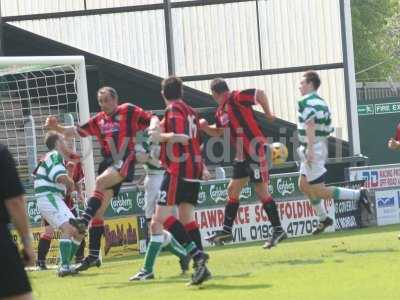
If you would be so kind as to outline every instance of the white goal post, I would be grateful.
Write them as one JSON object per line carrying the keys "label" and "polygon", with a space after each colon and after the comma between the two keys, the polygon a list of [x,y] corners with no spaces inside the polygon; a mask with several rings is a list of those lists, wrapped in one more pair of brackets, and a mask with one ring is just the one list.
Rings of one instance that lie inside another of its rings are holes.
{"label": "white goal post", "polygon": [[[60,122],[64,121],[64,114],[73,113],[76,117],[76,122],[86,122],[90,117],[86,73],[85,60],[83,56],[33,56],[31,57],[0,57],[0,140],[11,148],[18,164],[26,164],[27,173],[32,159],[29,153],[35,153],[36,149],[32,150],[27,149],[28,146],[36,148],[35,143],[43,143],[43,123],[47,115],[54,114],[58,115]],[[95,180],[93,149],[91,139],[83,138],[80,143],[83,157],[83,165],[85,176],[86,193],[90,193],[94,190]],[[34,128],[31,136],[26,136],[26,132],[32,132],[28,130],[29,126]],[[45,151],[38,146],[37,156]],[[30,144],[29,139],[35,139],[32,145],[23,145]]]}

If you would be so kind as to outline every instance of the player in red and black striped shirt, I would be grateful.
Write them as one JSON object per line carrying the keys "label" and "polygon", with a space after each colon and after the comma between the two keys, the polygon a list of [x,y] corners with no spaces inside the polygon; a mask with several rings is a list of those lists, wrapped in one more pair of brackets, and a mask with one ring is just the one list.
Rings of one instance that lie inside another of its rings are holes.
{"label": "player in red and black striped shirt", "polygon": [[[143,269],[129,280],[145,280],[154,278],[153,269],[155,261],[163,242],[163,228],[171,233],[180,244],[184,246],[186,250],[195,261],[195,270],[190,283],[196,285],[208,279],[211,275],[206,266],[208,257],[202,250],[201,235],[197,224],[194,218],[194,208],[197,203],[201,178],[208,179],[209,174],[203,163],[201,152],[201,140],[197,113],[182,100],[183,88],[182,81],[176,77],[169,77],[162,82],[162,94],[167,106],[165,111],[162,133],[154,131],[151,133],[152,139],[162,143],[161,161],[166,170],[161,187],[161,192],[150,227],[151,235],[150,242],[147,250]],[[173,216],[172,211],[174,204],[179,207],[179,220]]]}
{"label": "player in red and black striped shirt", "polygon": [[[182,100],[177,100],[169,103],[166,109],[163,121],[164,131],[180,134],[185,134],[190,137],[190,141],[188,144],[184,145],[176,143],[172,144],[162,143],[161,161],[169,174],[190,181],[201,180],[203,173],[203,162],[201,150],[201,145],[202,143],[200,133],[198,129],[198,116],[196,112]],[[173,201],[175,199],[169,199],[169,201]]]}
{"label": "player in red and black striped shirt", "polygon": [[263,205],[263,208],[267,214],[274,229],[271,239],[265,243],[264,248],[270,248],[274,246],[282,239],[286,238],[286,234],[282,228],[276,205],[268,190],[268,183],[269,179],[267,153],[267,140],[259,126],[254,113],[252,106],[258,103],[263,109],[267,120],[273,121],[274,117],[270,109],[268,100],[263,90],[251,89],[240,91],[230,91],[226,82],[222,79],[214,79],[211,84],[211,90],[214,98],[219,104],[216,113],[216,124],[210,127],[205,119],[201,120],[201,128],[208,134],[212,136],[219,136],[223,134],[226,128],[230,133],[231,141],[236,147],[236,156],[233,165],[234,168],[233,175],[228,187],[228,200],[225,209],[225,214],[223,230],[218,231],[213,235],[207,238],[211,243],[220,244],[232,240],[232,228],[239,206],[239,198],[242,190],[249,180],[254,183],[256,193]]}
{"label": "player in red and black striped shirt", "polygon": [[92,195],[88,200],[87,207],[81,219],[70,219],[71,223],[84,233],[91,220],[91,227],[89,231],[89,245],[92,245],[89,255],[77,269],[78,271],[82,271],[93,265],[99,265],[98,255],[99,255],[101,237],[104,231],[104,224],[103,215],[110,202],[111,198],[117,195],[121,186],[124,181],[133,181],[135,158],[134,144],[137,132],[148,127],[154,128],[158,125],[159,121],[157,117],[130,103],[126,103],[118,105],[119,98],[117,92],[111,87],[104,87],[98,90],[97,96],[99,105],[102,111],[98,113],[81,126],[72,126],[66,127],[60,125],[55,117],[49,117],[46,122],[46,127],[50,129],[55,130],[67,137],[78,136],[84,137],[91,136],[95,136],[98,140],[101,146],[104,160],[100,163],[94,191]]}

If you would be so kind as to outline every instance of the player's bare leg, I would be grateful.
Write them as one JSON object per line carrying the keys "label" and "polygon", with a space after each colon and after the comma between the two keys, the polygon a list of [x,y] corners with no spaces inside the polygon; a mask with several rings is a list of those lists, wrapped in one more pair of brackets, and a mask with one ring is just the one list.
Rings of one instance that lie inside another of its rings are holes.
{"label": "player's bare leg", "polygon": [[101,238],[104,233],[104,214],[108,207],[111,200],[113,196],[113,191],[109,189],[104,192],[104,200],[95,215],[92,219],[89,226],[89,252],[88,256],[84,258],[82,262],[75,269],[80,272],[88,269],[92,267],[100,267],[102,262],[101,263],[100,254]]}
{"label": "player's bare leg", "polygon": [[14,296],[3,298],[3,300],[32,300],[34,299],[32,293],[25,293],[25,294]]}
{"label": "player's bare leg", "polygon": [[190,283],[195,285],[200,284],[209,278],[210,274],[206,266],[207,261],[203,253],[190,238],[182,223],[172,216],[173,206],[157,205],[155,214],[153,216],[150,228],[151,232],[150,242],[146,253],[144,267],[135,275],[129,278],[130,281],[146,280],[154,278],[153,268],[154,268],[155,261],[161,249],[163,241],[163,231],[164,227],[171,233],[180,244],[184,246],[188,254],[190,254],[196,263],[196,268]]}
{"label": "player's bare leg", "polygon": [[150,241],[146,253],[144,265],[142,269],[138,273],[133,276],[129,278],[129,281],[138,281],[154,279],[154,275],[153,270],[155,263],[157,257],[161,250],[164,240],[163,229],[164,229],[163,225],[167,218],[171,215],[173,210],[173,206],[161,206],[157,205],[156,210],[152,218],[150,226]]}
{"label": "player's bare leg", "polygon": [[47,270],[46,262],[46,258],[50,248],[51,242],[53,238],[54,230],[50,225],[47,225],[43,228],[45,229],[43,233],[41,234],[40,239],[38,245],[38,255],[36,264],[40,271],[41,270]]}
{"label": "player's bare leg", "polygon": [[372,213],[371,204],[368,198],[367,190],[364,188],[359,189],[361,190],[356,190],[338,187],[326,187],[324,183],[310,184],[305,176],[300,176],[299,181],[299,187],[302,192],[308,197],[312,205],[316,211],[320,221],[319,225],[313,234],[317,234],[322,233],[325,229],[333,224],[333,220],[327,216],[325,210],[322,205],[322,199],[348,200],[358,200],[366,209],[370,213]]}
{"label": "player's bare leg", "polygon": [[281,226],[280,218],[279,215],[276,204],[272,197],[268,191],[268,182],[256,182],[255,185],[255,192],[261,203],[263,208],[269,219],[272,225],[273,229],[271,238],[264,244],[263,248],[269,249],[277,245],[281,241],[287,238],[287,234],[286,233]]}
{"label": "player's bare leg", "polygon": [[[179,206],[179,219],[184,226],[191,239],[196,245],[199,250],[203,251],[203,247],[201,238],[201,234],[197,223],[195,219],[194,212],[194,207],[192,204],[183,202]],[[210,258],[208,254],[204,252],[204,256],[206,261]],[[208,272],[208,278],[211,277],[211,273]],[[197,266],[195,261],[194,264],[194,268],[198,267]]]}
{"label": "player's bare leg", "polygon": [[320,233],[324,232],[326,228],[332,225],[333,225],[333,221],[327,214],[323,206],[323,199],[320,198],[314,194],[313,195],[313,190],[312,185],[308,183],[306,176],[300,176],[298,186],[299,184],[299,188],[309,200],[315,211],[319,219],[319,223],[317,227],[313,232],[314,235],[320,234]]}
{"label": "player's bare leg", "polygon": [[249,177],[245,177],[247,178],[233,179],[229,182],[227,193],[228,191],[228,199],[227,203],[225,207],[224,220],[223,229],[216,231],[212,236],[204,238],[212,244],[218,245],[222,245],[233,240],[232,231],[233,224],[236,217],[239,206],[239,199],[241,191],[245,187],[249,180]]}
{"label": "player's bare leg", "polygon": [[58,270],[58,276],[61,277],[77,274],[76,270],[70,267],[70,263],[78,248],[84,236],[80,234],[77,229],[67,222],[66,222],[59,227],[62,233],[61,237],[59,241],[60,254],[61,258],[61,266]]}
{"label": "player's bare leg", "polygon": [[372,213],[371,202],[369,201],[368,196],[367,189],[363,187],[358,190],[339,187],[326,187],[324,183],[314,184],[310,185],[311,193],[313,196],[324,199],[347,200],[358,200],[365,208],[371,215]]}

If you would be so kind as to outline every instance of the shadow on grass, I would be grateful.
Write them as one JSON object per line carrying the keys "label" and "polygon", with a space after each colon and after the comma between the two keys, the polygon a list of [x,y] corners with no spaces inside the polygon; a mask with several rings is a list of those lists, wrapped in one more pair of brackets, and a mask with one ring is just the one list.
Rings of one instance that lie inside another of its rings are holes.
{"label": "shadow on grass", "polygon": [[245,272],[247,273],[242,273],[230,275],[217,275],[212,277],[212,279],[215,279],[219,280],[219,279],[223,280],[233,278],[246,278],[250,276],[252,274],[249,272]]}
{"label": "shadow on grass", "polygon": [[91,277],[104,276],[104,274],[108,275],[109,274],[114,274],[112,273],[101,273],[103,272],[93,273],[82,272],[72,276],[73,277],[79,278],[86,277]]}
{"label": "shadow on grass", "polygon": [[[190,276],[173,276],[175,277],[170,277],[163,279],[158,279],[146,281],[122,282],[113,282],[97,287],[101,290],[105,289],[126,288],[137,286],[150,285],[162,285],[174,283],[180,283],[185,284],[190,281]],[[221,275],[213,276],[210,280],[223,280],[233,278],[243,278],[248,277],[252,274],[248,272],[249,273],[242,273],[230,275]],[[221,290],[225,286],[229,287],[227,285],[215,283],[212,283],[212,286],[221,286]],[[98,286],[98,284],[91,284],[94,286]],[[263,285],[261,286],[268,287],[267,285]],[[245,286],[252,286],[250,285],[242,285]],[[208,283],[207,286],[208,288]]]}
{"label": "shadow on grass", "polygon": [[389,253],[393,253],[400,252],[400,250],[399,250],[391,248],[387,249],[373,249],[359,250],[355,250],[341,249],[335,250],[332,252],[339,253],[343,253],[353,255],[366,254],[370,254]]}
{"label": "shadow on grass", "polygon": [[268,284],[233,284],[233,285],[214,283],[206,283],[203,285],[198,287],[202,290],[247,290],[264,289],[268,289],[273,287],[272,285]]}
{"label": "shadow on grass", "polygon": [[293,266],[300,265],[313,265],[325,263],[323,259],[303,259],[305,260],[298,259],[294,259],[292,260],[281,260],[270,262],[260,261],[255,263],[257,264],[265,266],[282,265],[289,265]]}

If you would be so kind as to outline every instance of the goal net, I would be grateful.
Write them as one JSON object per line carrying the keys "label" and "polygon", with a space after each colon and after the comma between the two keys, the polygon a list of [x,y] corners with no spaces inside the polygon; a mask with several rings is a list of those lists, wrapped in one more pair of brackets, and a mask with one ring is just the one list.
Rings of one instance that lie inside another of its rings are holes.
{"label": "goal net", "polygon": [[[15,159],[20,177],[27,190],[28,194],[32,193],[32,173],[38,161],[47,151],[44,141],[45,130],[44,126],[46,119],[49,115],[56,115],[61,123],[69,125],[89,119],[89,108],[86,81],[86,74],[84,58],[79,56],[69,56],[67,57],[0,57],[0,143],[6,145]],[[91,141],[87,139],[77,140],[73,146],[82,154],[85,177],[86,193],[90,193],[94,186],[94,167]],[[53,255],[57,256],[57,251],[51,251],[50,260],[54,261]]]}

